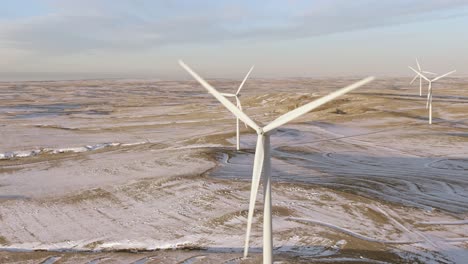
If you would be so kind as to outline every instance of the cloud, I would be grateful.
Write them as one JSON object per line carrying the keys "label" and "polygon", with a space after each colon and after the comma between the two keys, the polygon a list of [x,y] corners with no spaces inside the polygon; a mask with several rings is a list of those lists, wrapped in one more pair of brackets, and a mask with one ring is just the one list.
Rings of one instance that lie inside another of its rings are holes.
{"label": "cloud", "polygon": [[164,45],[180,45],[203,42],[216,44],[220,41],[250,39],[280,39],[297,38],[407,23],[424,20],[443,18],[444,11],[451,10],[468,5],[467,1],[450,0],[382,1],[363,0],[359,1],[336,0],[332,1],[321,0],[317,1],[273,1],[266,3],[252,3],[248,1],[153,1],[137,0],[133,1],[113,0],[92,1],[88,0],[75,1],[69,0],[44,0],[51,12],[37,16],[0,21],[0,48],[17,49],[49,54],[58,54],[77,53],[100,50],[113,51],[138,51],[157,48]]}
{"label": "cloud", "polygon": [[[464,0],[440,1],[436,0],[390,1],[385,1],[363,0],[357,1],[336,0],[332,1],[316,1],[306,6],[301,6],[302,10],[289,19],[289,25],[285,27],[267,28],[245,32],[245,36],[259,36],[276,38],[298,38],[323,35],[340,32],[344,32],[406,24],[410,23],[434,20],[450,18],[460,16],[468,16],[468,10],[462,7],[468,7],[468,1]],[[460,12],[456,12],[458,8],[462,8]]]}
{"label": "cloud", "polygon": [[156,42],[160,37],[157,33],[146,30],[145,25],[137,21],[120,19],[116,17],[104,15],[61,15],[52,14],[45,16],[32,18],[24,21],[12,23],[0,29],[4,39],[10,40],[6,45],[13,47],[31,50],[45,51],[58,53],[97,49],[116,49],[137,48],[146,46],[148,42]]}
{"label": "cloud", "polygon": [[224,12],[213,15],[207,15],[189,12],[174,11],[175,7],[171,4],[154,6],[150,5],[156,11],[147,11],[141,1],[130,2],[124,1],[50,1],[58,12],[17,20],[0,22],[0,48],[16,48],[51,53],[63,53],[96,50],[125,50],[154,48],[164,44],[168,44],[204,41],[227,37],[229,33],[221,27],[224,23],[229,23],[230,19]]}

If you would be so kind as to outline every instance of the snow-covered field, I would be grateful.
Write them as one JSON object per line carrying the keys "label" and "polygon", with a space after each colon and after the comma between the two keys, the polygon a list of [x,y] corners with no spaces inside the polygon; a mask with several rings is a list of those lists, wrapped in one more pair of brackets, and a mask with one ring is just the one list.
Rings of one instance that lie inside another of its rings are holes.
{"label": "snow-covered field", "polygon": [[[262,187],[258,200],[249,259],[241,260],[246,222],[255,137],[253,132],[243,127],[240,152],[235,151],[235,118],[194,81],[91,80],[80,81],[0,83],[0,263],[260,263],[262,235],[261,230]],[[408,86],[409,78],[378,80],[285,126],[272,136],[274,233],[275,259],[284,263],[465,263],[468,258],[468,88],[466,79],[448,79],[434,87],[434,125],[428,126],[424,97],[419,97],[419,87]],[[257,79],[247,81],[242,99],[244,109],[253,119],[266,123],[283,113],[354,81],[354,79],[303,79],[269,80]],[[239,82],[214,79],[213,84],[224,92],[232,92]]]}

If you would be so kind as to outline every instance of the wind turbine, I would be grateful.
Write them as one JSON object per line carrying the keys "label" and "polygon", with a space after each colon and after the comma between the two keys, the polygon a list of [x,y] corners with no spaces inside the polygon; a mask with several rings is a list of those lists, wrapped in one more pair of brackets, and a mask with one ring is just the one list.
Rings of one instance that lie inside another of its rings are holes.
{"label": "wind turbine", "polygon": [[416,70],[409,66],[409,68],[419,75],[421,77],[427,81],[429,82],[428,88],[428,92],[426,105],[426,109],[429,109],[429,124],[432,124],[432,83],[455,72],[457,71],[455,70],[452,71],[437,77],[431,80],[429,79],[420,72]]}
{"label": "wind turbine", "polygon": [[271,198],[271,166],[270,143],[270,135],[279,127],[338,97],[372,81],[375,77],[369,77],[311,102],[282,115],[264,127],[260,127],[241,110],[228,100],[214,88],[203,79],[182,61],[179,60],[179,64],[210,93],[231,112],[250,127],[256,131],[257,135],[257,140],[254,160],[252,181],[245,243],[244,252],[244,257],[248,256],[249,240],[256,198],[258,190],[261,173],[264,172],[264,200],[263,223],[263,263],[272,263],[273,259],[272,223]]}
{"label": "wind turbine", "polygon": [[[223,96],[228,97],[234,97],[236,100],[236,105],[242,112],[242,108],[241,103],[239,97],[241,96],[240,92],[243,87],[244,84],[252,71],[254,67],[255,66],[252,66],[243,80],[235,94],[227,93],[221,93]],[[240,132],[239,123],[240,120],[237,116],[236,123],[236,137],[237,143],[236,147],[238,151],[240,148]]]}
{"label": "wind turbine", "polygon": [[[419,75],[417,73],[410,83],[411,84],[415,81],[417,77],[419,77],[420,87],[420,96],[422,96],[422,77]],[[428,71],[424,71],[422,70],[417,58],[416,59],[416,63],[419,70],[419,72],[433,75],[436,75],[436,73],[433,73]]]}

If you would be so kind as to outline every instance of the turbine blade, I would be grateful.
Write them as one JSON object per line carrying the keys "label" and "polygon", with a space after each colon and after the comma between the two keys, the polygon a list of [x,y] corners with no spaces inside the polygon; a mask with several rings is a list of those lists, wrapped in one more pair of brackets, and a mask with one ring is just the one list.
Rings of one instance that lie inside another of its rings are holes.
{"label": "turbine blade", "polygon": [[[240,110],[243,111],[242,108],[242,106],[239,98],[236,96],[237,105]],[[246,123],[244,123],[245,127],[247,128],[248,127]]]}
{"label": "turbine blade", "polygon": [[254,68],[254,64],[250,69],[240,85],[235,95],[238,95],[247,79]]}
{"label": "turbine blade", "polygon": [[250,235],[255,205],[258,189],[264,161],[264,152],[265,148],[264,144],[265,138],[263,135],[258,135],[257,140],[255,155],[253,169],[252,182],[251,187],[249,208],[248,215],[246,235],[244,250],[244,257],[247,257],[248,253]]}
{"label": "turbine blade", "polygon": [[421,73],[418,71],[417,71],[411,67],[409,65],[408,67],[420,76],[429,82],[430,80]]}
{"label": "turbine blade", "polygon": [[433,75],[437,75],[437,74],[432,72],[426,71],[422,71],[420,72]]}
{"label": "turbine blade", "polygon": [[222,95],[226,97],[235,97],[236,95],[235,94],[225,93],[219,93]]}
{"label": "turbine blade", "polygon": [[421,68],[417,58],[415,58],[416,60],[417,66],[419,70],[420,72],[421,70]]}
{"label": "turbine blade", "polygon": [[251,119],[231,102],[222,95],[214,88],[203,79],[181,60],[179,60],[179,64],[194,78],[210,93],[220,102],[232,113],[241,120],[248,125],[253,129],[257,131],[257,133],[261,132],[261,128]]}
{"label": "turbine blade", "polygon": [[416,75],[412,80],[410,83],[411,85],[419,76],[420,75]]}
{"label": "turbine blade", "polygon": [[450,72],[449,72],[433,79],[432,82],[436,81],[453,73],[457,71],[455,70]]}
{"label": "turbine blade", "polygon": [[309,112],[310,111],[332,100],[357,88],[372,81],[375,77],[369,77],[350,85],[311,102],[307,104],[293,110],[279,117],[273,121],[263,128],[263,131],[266,133],[273,130],[282,125]]}

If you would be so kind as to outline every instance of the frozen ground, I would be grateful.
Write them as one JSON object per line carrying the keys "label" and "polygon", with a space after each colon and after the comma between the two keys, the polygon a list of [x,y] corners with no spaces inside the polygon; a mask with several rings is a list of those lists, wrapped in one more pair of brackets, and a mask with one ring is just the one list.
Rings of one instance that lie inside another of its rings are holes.
{"label": "frozen ground", "polygon": [[[77,81],[0,83],[0,248],[0,263],[259,263],[261,259],[261,219],[262,197],[258,197],[258,206],[253,233],[251,259],[241,260],[254,144],[254,133],[244,128],[241,137],[243,150],[234,151],[234,118],[194,82],[178,82],[119,80],[113,81]],[[282,128],[272,137],[274,182],[273,189],[275,259],[283,263],[463,263],[468,255],[468,87],[463,79],[448,79],[434,87],[434,125],[428,126],[424,98],[418,97],[419,89],[408,85],[409,79],[383,79],[325,106]],[[350,79],[310,79],[264,80],[248,80],[242,100],[246,112],[256,120],[266,123],[285,112],[354,81]],[[216,80],[212,83],[221,90],[231,92],[238,83],[228,80]]]}

